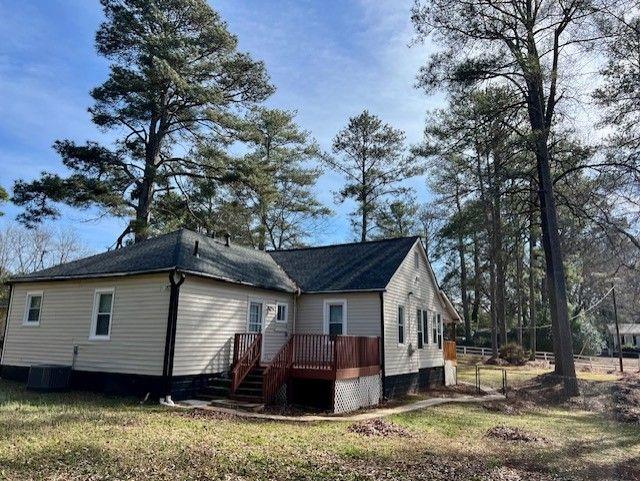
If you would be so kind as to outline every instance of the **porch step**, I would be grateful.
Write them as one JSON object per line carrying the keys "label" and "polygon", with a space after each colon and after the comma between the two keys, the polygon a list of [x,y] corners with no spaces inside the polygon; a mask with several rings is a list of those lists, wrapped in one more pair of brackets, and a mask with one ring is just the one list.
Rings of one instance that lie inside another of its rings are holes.
{"label": "porch step", "polygon": [[205,387],[199,391],[197,397],[206,400],[214,400],[223,398],[252,403],[262,403],[262,386],[265,367],[260,366],[255,366],[246,377],[233,395],[230,394],[231,382],[231,378],[225,377],[220,377],[212,378],[208,380]]}

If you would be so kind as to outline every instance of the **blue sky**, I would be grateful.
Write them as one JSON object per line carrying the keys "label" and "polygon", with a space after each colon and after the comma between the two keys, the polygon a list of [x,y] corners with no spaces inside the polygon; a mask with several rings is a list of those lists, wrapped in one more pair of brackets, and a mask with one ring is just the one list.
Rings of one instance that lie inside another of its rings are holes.
{"label": "blue sky", "polygon": [[[420,142],[426,110],[439,106],[441,99],[426,96],[413,87],[416,72],[426,57],[426,47],[407,47],[412,35],[409,17],[410,0],[225,0],[210,2],[227,22],[230,30],[238,36],[241,49],[264,61],[277,91],[268,103],[275,107],[298,110],[298,123],[306,129],[327,149],[335,133],[346,124],[347,119],[366,108],[394,126],[404,130],[410,143]],[[94,33],[102,17],[98,0],[0,0],[0,104],[0,184],[9,190],[15,178],[33,179],[43,170],[65,172],[51,147],[55,139],[68,138],[82,142],[90,139],[109,140],[90,123],[87,107],[91,105],[89,90],[106,79],[107,63],[96,55],[93,43]],[[52,225],[59,227],[72,227],[91,250],[101,250],[111,244],[126,222],[121,219],[95,218],[95,214],[64,208],[62,218]],[[332,192],[342,184],[341,176],[328,172],[320,180],[317,188],[320,199],[336,211],[326,232],[314,240],[314,244],[347,241],[353,238],[346,218],[352,204],[334,205]],[[422,201],[428,197],[424,177],[408,181]],[[19,211],[8,205],[3,222],[11,221]]]}

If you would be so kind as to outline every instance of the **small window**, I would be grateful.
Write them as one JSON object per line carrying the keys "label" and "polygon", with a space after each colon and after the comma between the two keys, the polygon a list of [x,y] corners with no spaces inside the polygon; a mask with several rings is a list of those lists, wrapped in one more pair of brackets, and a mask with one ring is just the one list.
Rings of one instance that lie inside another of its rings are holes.
{"label": "small window", "polygon": [[96,289],[94,297],[94,304],[90,339],[108,340],[110,337],[110,333],[112,317],[114,291],[113,287],[108,289]]}
{"label": "small window", "polygon": [[38,326],[40,322],[43,294],[42,292],[28,292],[26,299],[25,311],[23,319],[23,324],[31,326]]}
{"label": "small window", "polygon": [[248,324],[248,332],[258,333],[262,332],[263,305],[262,302],[256,301],[252,301],[249,303]]}
{"label": "small window", "polygon": [[335,335],[342,335],[344,332],[344,316],[345,312],[344,303],[340,302],[341,303],[328,303],[328,334],[332,336]]}
{"label": "small window", "polygon": [[423,333],[423,322],[422,311],[421,309],[417,309],[416,313],[417,331],[417,337],[418,335],[417,343],[418,349],[422,349],[423,347],[423,339],[424,341]]}
{"label": "small window", "polygon": [[415,269],[418,269],[419,267],[419,254],[416,250],[414,253],[414,265]]}
{"label": "small window", "polygon": [[423,310],[422,313],[423,336],[423,343],[424,345],[428,345],[429,341],[428,337],[429,335],[429,323],[428,321],[429,313],[427,310]]}
{"label": "small window", "polygon": [[431,341],[432,344],[437,344],[438,342],[438,329],[439,331],[438,324],[438,320],[440,315],[434,312],[433,317],[433,321],[431,326],[431,330],[432,334]]}
{"label": "small window", "polygon": [[398,343],[400,344],[404,344],[404,306],[398,306]]}
{"label": "small window", "polygon": [[278,303],[276,307],[276,322],[281,322],[286,323],[288,320],[288,304],[280,303]]}

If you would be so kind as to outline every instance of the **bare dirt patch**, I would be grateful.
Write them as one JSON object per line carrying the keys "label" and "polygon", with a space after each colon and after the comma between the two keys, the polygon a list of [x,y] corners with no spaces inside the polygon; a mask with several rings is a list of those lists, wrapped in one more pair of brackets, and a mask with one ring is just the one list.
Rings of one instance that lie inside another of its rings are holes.
{"label": "bare dirt patch", "polygon": [[626,376],[614,385],[611,390],[613,401],[613,413],[616,418],[621,421],[634,424],[640,424],[640,376]]}
{"label": "bare dirt patch", "polygon": [[176,415],[186,418],[189,418],[199,420],[232,420],[240,417],[235,414],[229,413],[214,410],[204,409],[199,409],[195,408],[197,409],[175,410]]}
{"label": "bare dirt patch", "polygon": [[413,435],[408,431],[401,427],[381,419],[374,419],[352,424],[348,429],[350,432],[364,436],[370,436],[389,437],[393,436],[400,437],[410,437]]}
{"label": "bare dirt patch", "polygon": [[551,475],[539,473],[534,473],[518,469],[511,467],[504,466],[495,468],[483,478],[483,480],[492,481],[549,481],[563,479],[559,477]]}
{"label": "bare dirt patch", "polygon": [[544,443],[548,442],[546,438],[539,436],[533,434],[517,427],[500,426],[496,426],[491,428],[487,431],[486,436],[506,441],[529,443]]}

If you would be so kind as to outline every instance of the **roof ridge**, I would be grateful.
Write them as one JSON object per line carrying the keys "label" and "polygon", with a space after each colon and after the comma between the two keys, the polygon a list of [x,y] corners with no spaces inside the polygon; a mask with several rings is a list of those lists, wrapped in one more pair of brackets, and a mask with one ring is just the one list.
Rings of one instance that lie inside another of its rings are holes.
{"label": "roof ridge", "polygon": [[378,243],[398,241],[410,239],[418,239],[422,237],[419,235],[414,235],[412,236],[406,236],[372,240],[364,241],[356,241],[343,243],[331,244],[324,245],[318,246],[296,247],[292,248],[274,250],[268,250],[264,252],[270,253],[286,252],[318,249],[356,245],[362,245]]}

